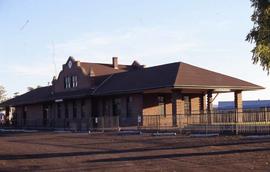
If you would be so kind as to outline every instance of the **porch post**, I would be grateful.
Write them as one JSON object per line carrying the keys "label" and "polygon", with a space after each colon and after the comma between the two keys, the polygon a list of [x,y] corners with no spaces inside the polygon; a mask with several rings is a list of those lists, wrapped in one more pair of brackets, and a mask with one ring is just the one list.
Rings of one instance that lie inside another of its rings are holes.
{"label": "porch post", "polygon": [[172,92],[172,125],[175,127],[177,127],[177,123],[178,123],[177,119],[177,115],[179,115],[180,111],[181,107],[180,109],[180,104],[182,100],[181,91],[177,90],[178,91],[174,90]]}
{"label": "porch post", "polygon": [[204,92],[200,97],[200,113],[204,114],[205,113],[207,109],[206,95]]}
{"label": "porch post", "polygon": [[208,117],[207,121],[208,119],[208,124],[211,124],[213,119],[212,118],[213,105],[212,102],[213,101],[212,96],[212,90],[209,90],[207,93],[207,111]]}
{"label": "porch post", "polygon": [[234,100],[236,115],[236,122],[243,122],[243,112],[242,114],[243,110],[242,95],[242,91],[240,90],[236,91],[234,93]]}
{"label": "porch post", "polygon": [[9,125],[10,123],[9,119],[10,117],[10,107],[6,107],[5,110],[5,124]]}

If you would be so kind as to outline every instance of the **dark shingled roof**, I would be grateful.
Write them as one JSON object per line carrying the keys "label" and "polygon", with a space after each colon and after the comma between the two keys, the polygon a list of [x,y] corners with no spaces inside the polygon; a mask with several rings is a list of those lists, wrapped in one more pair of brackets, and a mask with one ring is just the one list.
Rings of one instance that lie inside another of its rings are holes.
{"label": "dark shingled roof", "polygon": [[77,98],[86,97],[92,95],[93,89],[83,89],[79,90],[69,91],[54,93],[52,97],[53,100],[60,99],[68,99]]}
{"label": "dark shingled roof", "polygon": [[136,91],[147,89],[155,88],[170,87],[174,84],[179,66],[179,64],[177,63],[173,63],[171,64],[163,65],[154,67],[144,68],[139,69],[131,71],[115,74],[114,74],[99,87],[94,91],[94,94],[98,95],[103,94],[107,94],[119,92]]}
{"label": "dark shingled roof", "polygon": [[94,91],[94,94],[98,95],[122,93],[135,91],[139,91],[158,88],[193,88],[197,89],[201,88],[206,89],[227,88],[239,90],[246,90],[263,89],[263,87],[254,84],[235,78],[211,71],[180,62],[176,62],[178,63],[174,63],[157,66],[130,71],[111,75],[111,77]]}
{"label": "dark shingled roof", "polygon": [[216,88],[214,87],[223,88],[227,88],[245,90],[259,89],[263,89],[263,87],[254,84],[249,82],[245,81],[229,76],[215,72],[201,68],[188,64],[182,62],[177,64],[179,64],[179,67],[178,72],[174,86],[188,86],[201,87],[212,88],[210,87]]}
{"label": "dark shingled roof", "polygon": [[4,106],[7,105],[11,106],[16,105],[28,104],[32,104],[46,101],[50,100],[52,91],[52,87],[50,86],[46,86],[48,87],[43,87],[37,88],[24,94],[11,99],[4,102],[0,104],[0,106]]}
{"label": "dark shingled roof", "polygon": [[0,104],[0,106],[7,106],[5,105],[12,106],[19,105],[32,104],[44,102],[53,101],[59,99],[66,99],[79,98],[89,96],[91,95],[93,90],[91,89],[76,90],[72,91],[55,93],[54,95],[52,92],[52,86],[49,86],[45,87],[41,87],[28,92],[24,94],[11,99],[4,102]]}
{"label": "dark shingled roof", "polygon": [[[2,103],[0,106],[30,104],[49,101],[53,101],[57,99],[68,99],[94,95],[101,95],[118,94],[134,92],[141,92],[145,90],[160,88],[177,88],[200,89],[222,89],[226,88],[234,90],[250,90],[263,89],[263,87],[232,77],[211,71],[187,64],[181,62],[174,63],[157,66],[146,68],[132,68],[132,66],[120,65],[118,70],[112,68],[112,66],[107,64],[85,63],[80,63],[86,72],[91,72],[91,68],[94,69],[97,86],[94,91],[92,88],[74,91],[68,91],[52,94],[52,86],[44,87],[36,89]],[[130,68],[133,70],[128,70]]]}

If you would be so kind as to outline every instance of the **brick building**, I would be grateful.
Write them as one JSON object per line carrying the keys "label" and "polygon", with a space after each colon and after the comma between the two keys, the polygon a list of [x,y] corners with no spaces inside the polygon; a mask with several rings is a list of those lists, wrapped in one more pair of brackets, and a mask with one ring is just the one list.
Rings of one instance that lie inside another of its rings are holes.
{"label": "brick building", "polygon": [[[211,71],[180,62],[173,63],[150,67],[146,67],[135,61],[130,65],[124,65],[118,64],[117,56],[112,58],[112,64],[89,63],[77,61],[70,56],[58,76],[53,78],[52,85],[36,89],[2,103],[0,106],[4,107],[8,113],[11,107],[15,109],[14,115],[16,127],[33,127],[56,128],[72,128],[78,130],[86,130],[90,126],[95,127],[97,117],[120,117],[121,125],[129,126],[136,125],[139,116],[141,125],[148,125],[145,121],[147,117],[156,115],[160,116],[160,122],[168,126],[176,126],[182,123],[186,119],[177,118],[177,114],[198,114],[206,112],[211,112],[212,108],[213,93],[234,92],[235,97],[234,106],[238,111],[242,111],[242,91],[248,91],[252,90],[263,89],[263,87],[235,78]],[[241,121],[240,115],[238,120]]]}

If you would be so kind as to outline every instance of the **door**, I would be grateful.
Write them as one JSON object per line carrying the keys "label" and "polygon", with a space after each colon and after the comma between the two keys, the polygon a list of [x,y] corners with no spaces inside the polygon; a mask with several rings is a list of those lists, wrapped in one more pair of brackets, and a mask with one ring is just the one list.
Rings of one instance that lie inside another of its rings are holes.
{"label": "door", "polygon": [[47,127],[48,121],[48,109],[49,111],[48,105],[43,105],[43,127]]}

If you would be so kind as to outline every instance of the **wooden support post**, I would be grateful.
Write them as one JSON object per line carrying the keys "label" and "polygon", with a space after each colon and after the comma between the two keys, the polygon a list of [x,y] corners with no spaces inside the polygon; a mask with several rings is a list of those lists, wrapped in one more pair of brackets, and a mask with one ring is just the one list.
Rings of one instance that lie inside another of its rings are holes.
{"label": "wooden support post", "polygon": [[6,107],[5,110],[5,124],[8,125],[10,124],[10,120],[9,122],[10,118],[10,107]]}
{"label": "wooden support post", "polygon": [[206,94],[203,93],[200,97],[200,111],[203,115],[206,111],[207,109],[207,103],[206,98],[207,98]]}
{"label": "wooden support post", "polygon": [[182,99],[182,95],[180,90],[173,90],[172,93],[172,98],[171,96],[172,100],[172,125],[175,127],[177,127],[179,122],[180,122],[182,121],[177,121],[177,117],[178,115],[182,115],[184,114],[180,112],[182,112],[184,108],[183,103],[180,102],[184,101]]}
{"label": "wooden support post", "polygon": [[242,95],[242,91],[235,91],[234,94],[234,100],[236,115],[236,122],[239,123],[243,122],[243,110]]}
{"label": "wooden support post", "polygon": [[209,92],[208,90],[207,97],[207,108],[208,120],[208,124],[212,124],[213,121],[211,120],[213,120],[212,115],[213,110],[212,97],[212,90],[210,90]]}
{"label": "wooden support post", "polygon": [[200,115],[201,115],[200,119],[200,123],[205,124],[206,124],[206,117],[205,119],[206,115],[205,117],[207,110],[207,100],[206,102],[207,98],[207,97],[205,93],[202,93],[201,97],[200,95]]}

